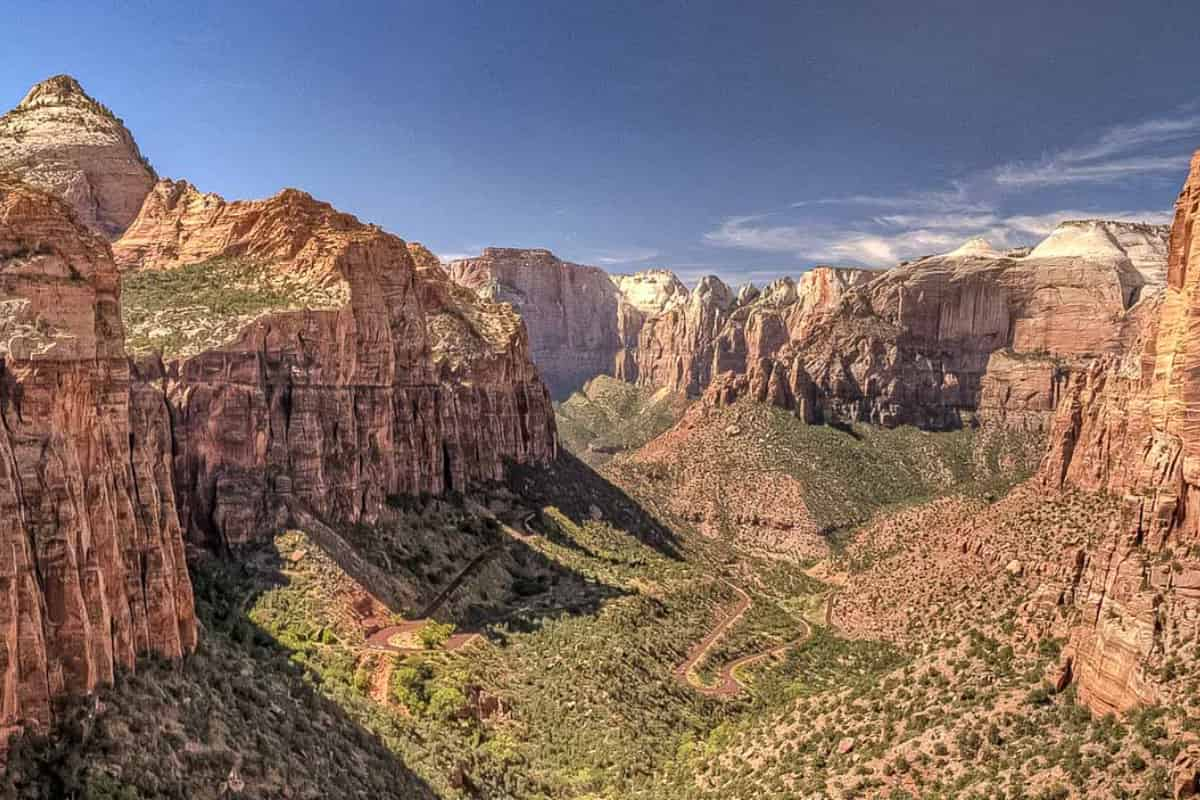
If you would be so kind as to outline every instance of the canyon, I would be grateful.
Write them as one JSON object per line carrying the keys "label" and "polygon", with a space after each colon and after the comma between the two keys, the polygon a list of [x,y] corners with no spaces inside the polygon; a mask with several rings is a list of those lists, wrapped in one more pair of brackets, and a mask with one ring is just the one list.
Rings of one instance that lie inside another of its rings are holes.
{"label": "canyon", "polygon": [[[538,250],[495,247],[445,265],[429,250],[290,187],[262,200],[231,200],[154,174],[121,121],[70,77],[38,84],[0,123],[0,737],[31,747],[29,734],[82,728],[94,778],[159,792],[153,752],[132,778],[138,735],[167,749],[175,794],[190,789],[189,770],[208,770],[200,797],[328,790],[318,773],[298,790],[265,743],[211,727],[205,691],[219,684],[242,729],[316,727],[354,753],[399,754],[419,765],[420,781],[396,769],[410,796],[777,796],[809,789],[843,797],[980,785],[1008,746],[1021,755],[1002,767],[1012,797],[1028,771],[1044,796],[1068,772],[1078,795],[1125,791],[1151,763],[1180,798],[1200,786],[1194,698],[1200,594],[1196,504],[1200,479],[1192,316],[1200,299],[1200,152],[1193,161],[1171,227],[1099,220],[1065,221],[1034,247],[1000,252],[981,240],[882,270],[822,265],[759,287],[703,277],[691,288],[665,268],[615,275]],[[149,722],[106,700],[128,692],[171,701]],[[342,770],[359,756],[325,751],[308,768]],[[1139,732],[1119,744],[1075,738],[1110,736],[1118,718]],[[36,777],[49,761],[21,757],[17,774]],[[239,665],[228,674],[192,674],[209,661]],[[1081,784],[1093,765],[1106,783]]]}
{"label": "canyon", "polygon": [[1068,375],[1098,356],[1123,352],[1136,334],[1135,311],[1162,293],[1167,274],[1167,227],[1086,219],[1062,224],[1032,250],[1004,255],[979,242],[882,271],[817,266],[795,279],[785,277],[761,289],[748,284],[736,292],[715,276],[704,277],[690,292],[670,273],[655,269],[629,276],[608,276],[599,269],[560,261],[548,252],[490,249],[480,258],[451,263],[450,276],[484,296],[512,303],[529,325],[535,359],[560,398],[597,373],[722,404],[747,396],[791,410],[807,422],[859,422],[950,429],[984,418],[1027,427],[1046,427]]}

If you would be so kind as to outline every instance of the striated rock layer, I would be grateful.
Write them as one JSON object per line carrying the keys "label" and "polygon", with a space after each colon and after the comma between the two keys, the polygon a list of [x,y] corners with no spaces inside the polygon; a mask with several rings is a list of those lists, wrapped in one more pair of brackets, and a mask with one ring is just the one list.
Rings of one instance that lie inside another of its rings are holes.
{"label": "striated rock layer", "polygon": [[75,79],[62,74],[34,86],[14,109],[0,118],[0,172],[9,172],[30,185],[46,190],[66,200],[83,224],[111,238],[120,234],[136,216],[156,177],[122,122],[110,110],[87,95]]}
{"label": "striated rock layer", "polygon": [[645,321],[637,348],[638,379],[647,385],[662,386],[697,397],[725,372],[741,377],[765,359],[773,357],[788,343],[803,336],[820,315],[838,307],[847,290],[867,284],[877,273],[866,270],[818,267],[803,274],[798,281],[782,277],[762,290],[747,284],[736,295],[715,276],[704,277],[685,303]]}
{"label": "striated rock layer", "polygon": [[1080,552],[1071,578],[1049,593],[1053,601],[1075,611],[1067,663],[1078,683],[1081,697],[1096,711],[1123,710],[1155,700],[1162,688],[1156,672],[1180,647],[1200,618],[1200,505],[1200,411],[1200,341],[1192,321],[1200,306],[1200,167],[1199,152],[1178,201],[1170,237],[1166,292],[1132,319],[1127,352],[1102,358],[1070,380],[1054,418],[1049,448],[1039,477],[1050,486],[1070,484],[1123,497],[1122,521],[1089,549]]}
{"label": "striated rock layer", "polygon": [[513,311],[454,285],[429,252],[290,189],[264,201],[228,202],[181,183],[162,182],[153,190],[137,220],[113,249],[123,268],[166,270],[206,260],[236,258],[255,262],[272,272],[328,287],[344,287],[350,301],[338,307],[267,312],[242,329],[232,341],[219,341],[197,355],[163,365],[146,364],[145,378],[165,377],[174,426],[174,468],[181,516],[189,532],[210,547],[240,543],[269,533],[289,508],[300,507],[327,520],[351,523],[375,520],[391,496],[460,491],[473,482],[501,479],[506,462],[540,462],[554,457],[556,438],[550,398],[530,360],[526,330]]}
{"label": "striated rock layer", "polygon": [[[722,403],[745,394],[791,409],[807,421],[861,421],[884,425],[912,424],[933,429],[961,426],[964,417],[977,415],[1024,427],[1041,427],[1053,410],[1069,370],[1101,354],[1122,352],[1134,330],[1127,321],[1131,307],[1156,292],[1150,247],[1142,239],[1164,238],[1166,232],[1149,226],[1128,226],[1144,232],[1144,238],[1113,237],[1110,249],[1048,255],[1002,256],[978,244],[897,267],[841,293],[840,302],[823,314],[808,315],[806,324],[790,331],[785,343],[746,362],[746,370],[725,376],[710,390],[709,402]],[[1101,231],[1119,230],[1122,223],[1087,223]],[[1121,250],[1120,242],[1130,242],[1131,251]]]}
{"label": "striated rock layer", "polygon": [[0,750],[11,732],[23,726],[43,727],[52,721],[52,699],[65,692],[83,693],[112,680],[117,668],[132,669],[139,653],[178,657],[196,644],[196,625],[172,483],[169,413],[162,393],[147,386],[131,386],[119,310],[119,281],[106,241],[78,226],[65,203],[26,185],[0,177]]}
{"label": "striated rock layer", "polygon": [[[652,281],[629,283],[630,290],[636,293],[637,300],[630,303],[612,278],[601,269],[562,261],[545,249],[486,248],[480,257],[452,262],[449,267],[450,278],[490,301],[510,303],[520,314],[528,328],[533,358],[554,397],[563,399],[596,375],[610,374],[630,381],[637,377],[633,351],[648,307],[668,302],[656,299],[658,284]],[[673,294],[677,288],[668,281],[661,287]]]}

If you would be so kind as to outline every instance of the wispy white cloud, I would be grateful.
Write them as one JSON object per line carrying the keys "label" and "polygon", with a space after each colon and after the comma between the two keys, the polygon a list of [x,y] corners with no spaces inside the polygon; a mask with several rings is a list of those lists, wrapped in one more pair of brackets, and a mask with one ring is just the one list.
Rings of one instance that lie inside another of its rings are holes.
{"label": "wispy white cloud", "polygon": [[1032,244],[1047,235],[1063,220],[1088,218],[1165,223],[1169,218],[1168,212],[1153,210],[1125,210],[1081,211],[1077,209],[1063,209],[1037,215],[962,215],[914,214],[877,217],[842,226],[823,223],[767,224],[762,217],[740,217],[728,219],[704,237],[708,244],[767,253],[795,253],[821,262],[887,267],[909,259],[953,250],[969,238],[982,237],[999,250]]}
{"label": "wispy white cloud", "polygon": [[1154,118],[1131,124],[1112,126],[1093,141],[1060,150],[1032,163],[1015,162],[998,166],[991,174],[993,180],[1002,187],[1037,187],[1084,183],[1103,183],[1127,179],[1136,176],[1176,172],[1187,167],[1190,151],[1187,143],[1200,135],[1200,113],[1188,112]]}
{"label": "wispy white cloud", "polygon": [[763,253],[788,254],[822,262],[888,267],[906,259],[952,250],[970,238],[983,237],[1000,250],[1032,244],[1049,234],[1057,224],[1067,219],[1096,218],[1163,223],[1169,222],[1169,212],[1159,209],[1131,210],[1113,207],[1087,210],[1061,206],[1050,212],[1024,213],[1024,208],[1051,204],[1037,194],[1057,187],[1109,183],[1168,174],[1182,174],[1188,166],[1190,148],[1200,136],[1200,112],[1190,109],[1133,124],[1110,127],[1092,140],[1047,155],[1035,162],[1011,162],[975,172],[941,187],[884,195],[858,194],[797,201],[786,208],[765,213],[729,217],[703,236],[705,244]]}
{"label": "wispy white cloud", "polygon": [[660,251],[656,249],[644,248],[633,248],[628,250],[610,251],[594,255],[588,260],[608,266],[624,264],[635,264],[651,260],[659,256]]}
{"label": "wispy white cloud", "polygon": [[1011,164],[997,168],[993,178],[997,184],[1007,187],[1028,187],[1051,186],[1079,183],[1102,183],[1155,173],[1175,173],[1187,168],[1190,157],[1185,154],[1173,156],[1136,157],[1085,162],[1052,160],[1032,165]]}

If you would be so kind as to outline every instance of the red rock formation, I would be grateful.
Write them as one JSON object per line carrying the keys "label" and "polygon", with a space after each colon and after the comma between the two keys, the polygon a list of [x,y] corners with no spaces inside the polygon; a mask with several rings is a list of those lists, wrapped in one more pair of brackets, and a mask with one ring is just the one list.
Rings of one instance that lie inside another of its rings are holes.
{"label": "red rock formation", "polygon": [[[744,380],[724,381],[713,401],[746,391],[759,398],[796,410],[807,420],[863,421],[886,425],[909,424],[935,428],[959,426],[963,416],[980,412],[1023,425],[1040,426],[1052,410],[1066,367],[1104,353],[1121,352],[1128,335],[1126,311],[1148,285],[1147,279],[1124,252],[1017,258],[984,254],[977,248],[925,259],[882,273],[866,284],[842,292],[840,304],[824,313],[806,313],[804,325],[792,325],[784,345],[747,362]],[[1146,258],[1138,261],[1149,272]]]}
{"label": "red rock formation", "polygon": [[1155,699],[1165,688],[1154,679],[1154,668],[1178,646],[1182,622],[1200,615],[1200,561],[1194,554],[1200,539],[1200,492],[1200,413],[1195,402],[1200,396],[1200,348],[1190,320],[1200,306],[1200,232],[1195,223],[1200,214],[1200,152],[1178,201],[1170,241],[1166,295],[1130,320],[1126,352],[1102,359],[1071,380],[1055,416],[1040,479],[1053,486],[1067,483],[1123,496],[1123,522],[1080,556],[1079,569],[1060,591],[1063,601],[1077,610],[1071,632],[1074,670],[1081,696],[1095,711],[1123,710]]}
{"label": "red rock formation", "polygon": [[178,657],[196,644],[196,623],[168,463],[169,421],[163,394],[143,385],[131,390],[119,309],[118,275],[105,241],[77,225],[65,203],[23,184],[0,178],[0,458],[0,720],[0,748],[15,727],[48,725],[52,718],[51,699],[65,692],[82,693],[112,680],[116,668],[131,669],[139,652]]}
{"label": "red rock formation", "polygon": [[227,203],[184,184],[162,182],[114,250],[124,268],[165,269],[210,259],[235,257],[266,265],[275,275],[334,288],[343,286],[349,299],[343,306],[268,313],[242,329],[235,339],[165,367],[175,435],[175,470],[181,515],[190,531],[209,544],[241,543],[271,531],[285,509],[296,503],[327,520],[351,523],[376,519],[390,495],[438,494],[502,477],[506,461],[537,462],[553,457],[556,440],[550,399],[529,359],[526,331],[512,311],[453,286],[427,250],[416,248],[417,264],[404,241],[291,189],[265,201]]}
{"label": "red rock formation", "polygon": [[646,320],[640,333],[636,354],[636,378],[639,383],[696,396],[712,380],[717,341],[735,306],[735,298],[728,286],[714,276],[707,276],[701,280],[685,304],[678,305]]}
{"label": "red rock formation", "polygon": [[565,397],[596,375],[610,373],[631,381],[633,362],[629,352],[636,345],[643,314],[626,301],[612,278],[600,269],[561,261],[549,251],[537,249],[486,248],[480,257],[452,262],[448,268],[452,279],[491,301],[511,303],[521,315],[528,329],[534,360],[554,397]]}
{"label": "red rock formation", "polygon": [[112,238],[120,234],[136,215],[155,178],[128,130],[112,112],[86,94],[75,78],[60,74],[33,87],[17,107],[0,118],[0,171],[6,171],[27,183],[60,196],[71,205],[83,224]]}

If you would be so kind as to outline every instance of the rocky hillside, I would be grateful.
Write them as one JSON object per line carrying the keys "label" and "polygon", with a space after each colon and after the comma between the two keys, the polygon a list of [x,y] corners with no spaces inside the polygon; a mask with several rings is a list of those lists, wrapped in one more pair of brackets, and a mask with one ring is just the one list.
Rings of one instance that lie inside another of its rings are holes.
{"label": "rocky hillside", "polygon": [[52,700],[63,693],[83,693],[112,681],[117,670],[133,670],[138,653],[177,657],[195,646],[197,631],[171,474],[169,413],[162,393],[150,386],[131,382],[123,345],[118,276],[107,242],[78,224],[63,201],[5,177],[0,182],[0,451],[0,587],[0,747],[20,726],[44,727],[54,719]]}
{"label": "rocky hillside", "polygon": [[154,188],[140,214],[113,249],[133,288],[124,309],[148,344],[186,343],[167,363],[144,362],[142,378],[165,379],[175,424],[175,467],[182,519],[198,540],[213,544],[244,542],[263,534],[297,508],[344,524],[374,520],[392,497],[461,491],[474,481],[501,479],[506,461],[537,462],[553,457],[556,441],[550,400],[529,358],[526,331],[512,311],[454,286],[428,252],[297,191],[287,189],[269,200],[229,202],[183,183],[163,182]]}
{"label": "rocky hillside", "polygon": [[0,172],[7,172],[34,186],[48,191],[66,200],[84,225],[112,239],[121,234],[137,214],[146,195],[155,182],[155,175],[122,122],[109,109],[86,94],[78,82],[68,75],[58,75],[34,86],[14,109],[0,118]]}

